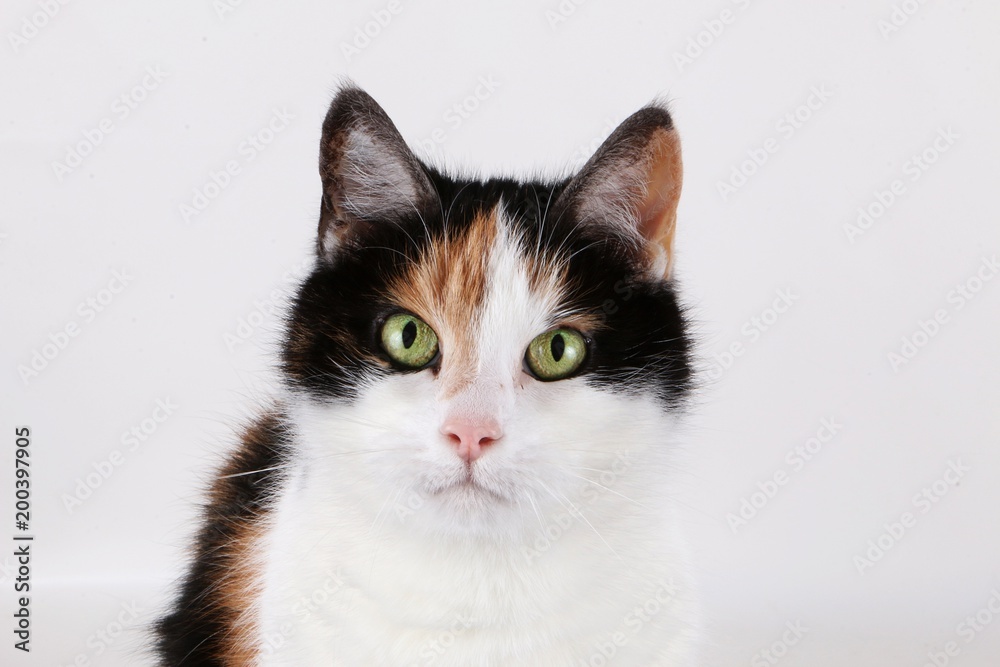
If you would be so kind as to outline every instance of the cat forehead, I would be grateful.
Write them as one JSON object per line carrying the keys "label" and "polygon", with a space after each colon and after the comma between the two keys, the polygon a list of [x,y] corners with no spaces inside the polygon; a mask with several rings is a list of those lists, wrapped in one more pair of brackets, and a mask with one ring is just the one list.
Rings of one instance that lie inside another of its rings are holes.
{"label": "cat forehead", "polygon": [[556,325],[585,329],[596,324],[589,314],[567,306],[568,266],[560,254],[527,239],[500,202],[491,208],[476,211],[462,226],[455,226],[429,238],[417,257],[387,285],[387,296],[392,302],[424,319],[437,333],[442,345],[441,379],[446,394],[457,391],[482,374],[517,370],[523,348],[533,337]]}

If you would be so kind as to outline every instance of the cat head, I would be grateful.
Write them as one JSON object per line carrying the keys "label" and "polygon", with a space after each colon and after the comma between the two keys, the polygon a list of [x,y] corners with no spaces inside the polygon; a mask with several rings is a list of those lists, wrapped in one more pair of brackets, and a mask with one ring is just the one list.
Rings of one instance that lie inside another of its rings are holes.
{"label": "cat head", "polygon": [[676,210],[681,186],[680,143],[667,110],[655,104],[638,111],[621,124],[577,174],[562,180],[529,183],[507,178],[464,180],[443,173],[416,158],[382,108],[362,90],[347,86],[334,99],[323,126],[319,163],[323,189],[315,269],[299,290],[290,315],[283,357],[284,376],[296,399],[297,425],[312,470],[338,485],[339,498],[375,512],[391,501],[421,508],[410,521],[425,528],[492,533],[524,530],[525,508],[554,508],[577,502],[591,480],[623,461],[648,467],[671,449],[670,424],[690,388],[689,346],[683,316],[670,282]]}

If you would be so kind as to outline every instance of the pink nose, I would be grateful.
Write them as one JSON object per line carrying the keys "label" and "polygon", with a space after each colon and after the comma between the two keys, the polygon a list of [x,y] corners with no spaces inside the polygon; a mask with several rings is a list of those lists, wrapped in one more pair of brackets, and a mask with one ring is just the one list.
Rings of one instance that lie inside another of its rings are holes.
{"label": "pink nose", "polygon": [[456,446],[459,457],[470,464],[480,457],[484,448],[502,437],[502,431],[499,424],[495,420],[467,419],[450,419],[440,428],[441,432],[450,442]]}

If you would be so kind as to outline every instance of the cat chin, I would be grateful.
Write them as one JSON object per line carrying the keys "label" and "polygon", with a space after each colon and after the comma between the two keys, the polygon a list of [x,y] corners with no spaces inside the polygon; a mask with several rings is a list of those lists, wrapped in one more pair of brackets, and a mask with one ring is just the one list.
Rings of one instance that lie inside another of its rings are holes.
{"label": "cat chin", "polygon": [[401,528],[409,527],[418,531],[443,537],[472,538],[506,542],[521,541],[526,533],[523,512],[516,498],[493,490],[487,484],[464,479],[448,485],[425,489],[421,494],[421,506],[410,521],[401,521]]}
{"label": "cat chin", "polygon": [[437,488],[427,489],[428,495],[439,498],[446,503],[478,512],[491,509],[498,505],[507,506],[512,504],[512,500],[508,495],[499,493],[482,481],[474,477],[470,476]]}

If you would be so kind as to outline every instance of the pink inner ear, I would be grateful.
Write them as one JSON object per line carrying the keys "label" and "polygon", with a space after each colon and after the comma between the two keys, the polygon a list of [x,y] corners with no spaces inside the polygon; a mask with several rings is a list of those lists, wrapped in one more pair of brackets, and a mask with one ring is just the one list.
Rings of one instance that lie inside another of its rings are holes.
{"label": "pink inner ear", "polygon": [[677,208],[681,190],[683,175],[680,144],[677,132],[673,130],[658,130],[650,140],[648,161],[645,170],[646,191],[636,208],[639,223],[638,230],[643,237],[649,241],[660,245],[666,251],[668,264],[671,260]]}

